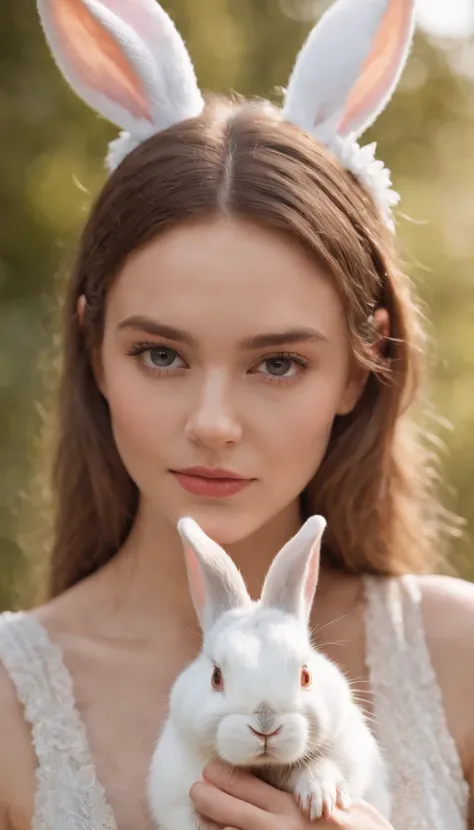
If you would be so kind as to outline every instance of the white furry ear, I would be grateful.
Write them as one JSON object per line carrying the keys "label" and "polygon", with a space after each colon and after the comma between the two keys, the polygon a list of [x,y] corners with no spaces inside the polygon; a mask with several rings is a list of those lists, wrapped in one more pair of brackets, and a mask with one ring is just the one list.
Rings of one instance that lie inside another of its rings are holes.
{"label": "white furry ear", "polygon": [[138,143],[153,134],[181,121],[199,115],[203,108],[203,101],[189,55],[183,41],[169,17],[155,0],[37,0],[38,8],[47,41],[60,70],[77,94],[88,104],[109,120],[128,131]]}
{"label": "white furry ear", "polygon": [[359,136],[370,126],[385,107],[397,84],[406,61],[414,30],[416,0],[336,0],[311,32],[297,59],[288,87],[283,112],[287,120],[312,133],[324,144],[331,145],[335,137]]}
{"label": "white furry ear", "polygon": [[326,520],[320,516],[312,516],[305,523],[299,531],[280,551],[275,558],[266,576],[261,594],[260,603],[263,607],[279,609],[296,616],[306,624],[308,621],[319,577],[320,551],[322,535],[326,526]]}
{"label": "white furry ear", "polygon": [[202,630],[207,631],[225,611],[249,605],[251,601],[242,576],[231,558],[217,543],[210,539],[193,519],[187,517],[179,520],[178,529],[183,542],[189,583],[192,598]]}

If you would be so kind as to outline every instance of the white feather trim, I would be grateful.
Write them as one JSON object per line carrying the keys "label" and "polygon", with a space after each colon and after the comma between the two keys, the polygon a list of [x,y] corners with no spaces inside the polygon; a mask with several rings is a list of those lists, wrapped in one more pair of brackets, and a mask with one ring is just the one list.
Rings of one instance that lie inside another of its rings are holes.
{"label": "white feather trim", "polygon": [[392,188],[391,171],[385,167],[383,162],[375,158],[376,142],[361,147],[355,140],[354,136],[343,137],[336,136],[326,145],[334,153],[345,169],[351,172],[372,196],[378,208],[383,219],[392,232],[395,228],[391,209],[400,202],[400,195]]}

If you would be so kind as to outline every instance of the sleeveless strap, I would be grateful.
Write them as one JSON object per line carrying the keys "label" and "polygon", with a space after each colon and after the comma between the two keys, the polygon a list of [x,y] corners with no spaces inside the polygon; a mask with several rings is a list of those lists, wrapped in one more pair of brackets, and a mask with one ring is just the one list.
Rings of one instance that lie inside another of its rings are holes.
{"label": "sleeveless strap", "polygon": [[374,701],[376,732],[389,764],[394,802],[393,815],[397,827],[421,830],[465,830],[468,815],[469,787],[463,776],[462,766],[454,740],[447,725],[441,690],[431,662],[423,625],[420,586],[415,576],[388,579],[365,577],[366,613],[366,658]]}
{"label": "sleeveless strap", "polygon": [[0,660],[4,665],[16,689],[17,695],[24,708],[25,718],[32,728],[32,739],[37,758],[35,805],[32,830],[117,830],[113,814],[106,801],[105,791],[97,779],[83,723],[75,704],[71,677],[65,665],[59,648],[51,641],[45,628],[32,616],[23,612],[7,612],[0,615]]}

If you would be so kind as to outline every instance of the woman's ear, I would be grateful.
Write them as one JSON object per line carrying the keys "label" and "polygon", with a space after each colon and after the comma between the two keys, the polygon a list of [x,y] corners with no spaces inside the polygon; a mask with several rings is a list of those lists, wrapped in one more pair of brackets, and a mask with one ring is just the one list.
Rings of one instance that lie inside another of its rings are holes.
{"label": "woman's ear", "polygon": [[[369,376],[369,370],[361,366],[355,366],[352,371],[342,396],[341,402],[336,414],[339,415],[347,415],[353,410],[362,395]],[[374,361],[380,360],[383,356],[385,346],[390,335],[390,319],[388,309],[381,307],[376,309],[370,320],[370,325],[375,334],[372,346],[373,357]]]}
{"label": "woman's ear", "polygon": [[80,329],[83,330],[84,326],[84,321],[86,306],[87,302],[84,293],[79,298],[77,304],[77,315]]}
{"label": "woman's ear", "polygon": [[369,370],[359,365],[353,365],[345,388],[343,392],[339,406],[335,414],[341,416],[351,413],[362,395],[369,375]]}
{"label": "woman's ear", "polygon": [[[100,348],[96,347],[93,347],[90,357],[91,366],[95,381],[99,390],[105,399],[107,399],[105,387],[105,382],[102,359]],[[87,300],[85,295],[81,295],[78,300],[77,307],[77,316],[80,330],[83,332],[84,328],[85,315],[87,307]]]}
{"label": "woman's ear", "polygon": [[388,309],[381,307],[376,309],[372,316],[371,323],[373,329],[375,333],[375,341],[373,345],[374,355],[375,358],[379,358],[383,357],[384,348],[390,336],[390,319]]}

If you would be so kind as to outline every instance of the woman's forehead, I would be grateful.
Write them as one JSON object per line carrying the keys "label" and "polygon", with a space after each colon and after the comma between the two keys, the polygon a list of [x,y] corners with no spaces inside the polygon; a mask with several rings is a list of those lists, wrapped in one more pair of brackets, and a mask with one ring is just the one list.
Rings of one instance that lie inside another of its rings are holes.
{"label": "woman's forehead", "polygon": [[131,256],[120,273],[110,293],[111,316],[118,321],[130,316],[145,315],[176,326],[199,330],[201,321],[206,327],[232,326],[248,329],[248,336],[257,331],[306,326],[318,327],[323,335],[342,320],[342,310],[337,293],[332,281],[302,247],[285,234],[240,219],[214,218],[194,223],[186,223],[159,236],[145,247]]}

